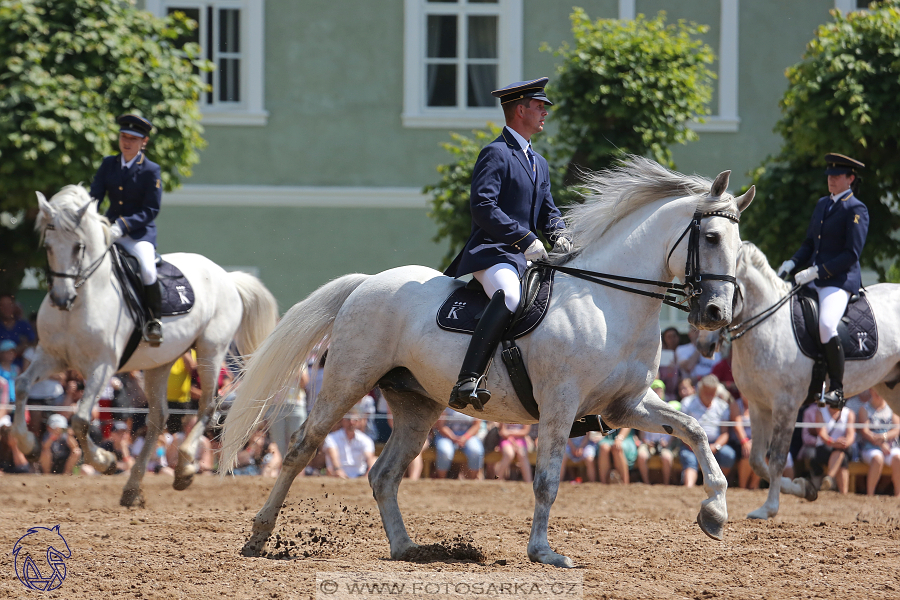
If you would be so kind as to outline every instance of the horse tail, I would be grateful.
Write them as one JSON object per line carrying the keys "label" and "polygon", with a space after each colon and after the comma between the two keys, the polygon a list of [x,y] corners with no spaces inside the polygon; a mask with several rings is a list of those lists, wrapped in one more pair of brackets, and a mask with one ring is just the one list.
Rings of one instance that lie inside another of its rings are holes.
{"label": "horse tail", "polygon": [[287,396],[280,392],[287,388],[311,351],[332,330],[335,318],[346,300],[369,276],[361,274],[350,274],[327,283],[287,311],[274,330],[250,357],[240,376],[234,399],[223,427],[220,472],[222,476],[234,468],[238,455],[270,406],[280,405]]}
{"label": "horse tail", "polygon": [[275,327],[278,321],[278,308],[275,298],[259,279],[249,274],[241,272],[232,272],[228,274],[237,289],[242,302],[242,319],[235,337],[238,352],[243,355],[251,354],[258,348]]}

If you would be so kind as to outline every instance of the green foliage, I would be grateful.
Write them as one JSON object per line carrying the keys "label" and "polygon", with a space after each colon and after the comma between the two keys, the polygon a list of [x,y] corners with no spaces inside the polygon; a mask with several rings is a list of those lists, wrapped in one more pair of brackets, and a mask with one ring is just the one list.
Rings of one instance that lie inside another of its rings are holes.
{"label": "green foliage", "polygon": [[896,103],[900,93],[900,2],[893,0],[870,5],[869,11],[844,14],[833,10],[834,22],[820,26],[799,63],[785,70],[790,84],[781,101],[782,116],[775,129],[784,139],[783,148],[777,156],[769,158],[751,174],[758,187],[757,200],[742,222],[742,236],[757,243],[775,265],[790,257],[802,241],[815,200],[827,193],[823,155],[832,151],[851,156],[866,164],[858,195],[866,204],[870,214],[870,226],[862,261],[864,266],[876,268],[884,278],[884,265],[893,263],[900,254],[900,243],[892,234],[900,225],[900,213],[897,199],[900,192],[900,122],[897,118]]}
{"label": "green foliage", "polygon": [[687,127],[687,122],[709,113],[708,104],[713,96],[711,82],[715,75],[707,66],[715,60],[712,49],[695,37],[707,31],[707,27],[679,20],[676,24],[667,24],[664,11],[651,20],[643,15],[629,21],[602,19],[592,22],[583,9],[575,8],[571,16],[575,45],[565,44],[554,53],[562,59],[548,89],[548,94],[554,101],[553,118],[559,127],[558,139],[568,146],[573,164],[596,170],[608,167],[625,153],[647,156],[662,164],[673,166],[669,145],[697,139],[696,133]]}
{"label": "green foliage", "polygon": [[15,215],[22,209],[24,218],[0,223],[2,239],[0,289],[15,289],[28,266],[38,266],[45,261],[32,230],[36,207],[35,191],[42,191],[48,198],[66,184],[81,182],[89,185],[102,157],[118,152],[116,116],[128,112],[142,114],[156,126],[146,153],[161,166],[164,189],[173,190],[199,160],[198,151],[205,143],[201,136],[199,97],[205,86],[196,71],[209,68],[195,43],[178,48],[178,38],[197,25],[180,14],[161,20],[120,0],[0,0],[0,211]]}

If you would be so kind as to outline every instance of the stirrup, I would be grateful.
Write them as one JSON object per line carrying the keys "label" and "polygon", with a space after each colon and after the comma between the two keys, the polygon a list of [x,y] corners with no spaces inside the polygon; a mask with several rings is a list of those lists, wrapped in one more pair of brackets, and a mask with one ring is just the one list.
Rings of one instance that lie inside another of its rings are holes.
{"label": "stirrup", "polygon": [[821,405],[827,405],[839,410],[843,408],[846,402],[841,388],[836,388],[823,395],[820,400]]}
{"label": "stirrup", "polygon": [[478,377],[469,377],[460,379],[454,387],[451,393],[450,407],[459,410],[465,409],[468,405],[472,405],[477,411],[482,412],[486,403],[490,400],[491,394],[489,390],[479,386],[485,382],[485,375]]}
{"label": "stirrup", "polygon": [[[163,342],[162,325],[160,319],[153,319],[146,322],[143,328],[142,335],[143,340],[147,342],[152,346],[158,346]],[[156,330],[150,331],[152,326]]]}

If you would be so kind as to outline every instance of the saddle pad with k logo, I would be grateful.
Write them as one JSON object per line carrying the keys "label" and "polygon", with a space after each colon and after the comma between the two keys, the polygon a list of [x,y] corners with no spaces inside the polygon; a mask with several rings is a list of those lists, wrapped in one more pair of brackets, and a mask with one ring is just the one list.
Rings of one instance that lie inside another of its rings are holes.
{"label": "saddle pad with k logo", "polygon": [[[467,285],[460,281],[457,287],[442,304],[437,314],[437,324],[442,329],[471,335],[488,303],[489,299],[481,286],[476,282]],[[538,286],[532,302],[519,311],[522,315],[514,321],[504,338],[509,339],[516,339],[533,331],[544,318],[551,297],[554,269],[542,269]],[[524,292],[522,298],[528,298]]]}
{"label": "saddle pad with k logo", "polygon": [[162,316],[169,316],[185,314],[189,312],[193,306],[195,298],[193,289],[187,279],[179,269],[170,263],[163,261],[157,267],[158,277],[162,287],[162,304],[161,308]]}
{"label": "saddle pad with k logo", "polygon": [[[878,336],[876,320],[870,304],[864,293],[858,299],[849,304],[838,326],[838,335],[844,350],[846,360],[865,360],[873,357],[878,348]],[[791,317],[794,335],[799,347],[804,355],[816,360],[823,356],[819,342],[817,297],[804,288],[803,293],[795,295],[791,300]],[[803,303],[807,304],[804,312]]]}

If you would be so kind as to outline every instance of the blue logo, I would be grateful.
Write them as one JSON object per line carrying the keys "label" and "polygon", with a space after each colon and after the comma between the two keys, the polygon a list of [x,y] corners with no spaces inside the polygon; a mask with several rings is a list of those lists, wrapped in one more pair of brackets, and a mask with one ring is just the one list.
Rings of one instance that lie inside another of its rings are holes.
{"label": "blue logo", "polygon": [[66,576],[65,559],[71,558],[71,552],[65,539],[59,531],[60,525],[51,528],[39,527],[32,528],[15,543],[13,552],[16,576],[27,588],[38,591],[51,591],[60,587]]}

